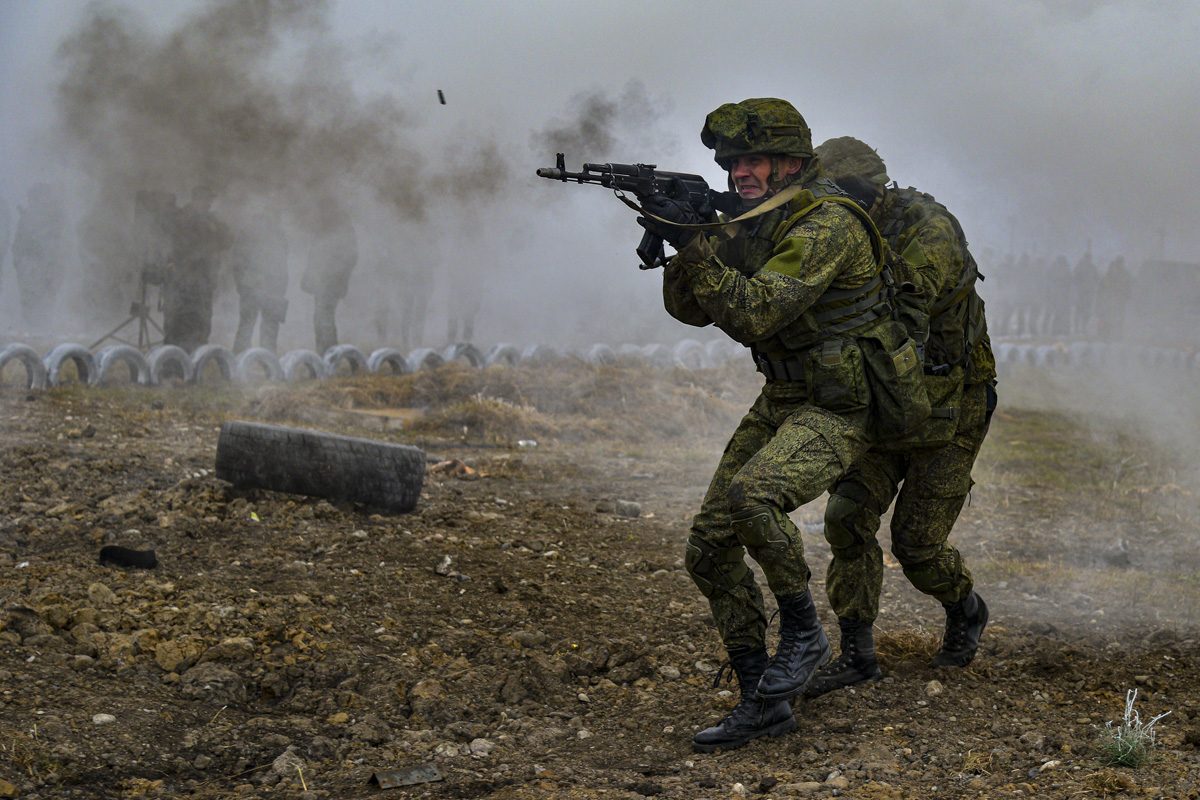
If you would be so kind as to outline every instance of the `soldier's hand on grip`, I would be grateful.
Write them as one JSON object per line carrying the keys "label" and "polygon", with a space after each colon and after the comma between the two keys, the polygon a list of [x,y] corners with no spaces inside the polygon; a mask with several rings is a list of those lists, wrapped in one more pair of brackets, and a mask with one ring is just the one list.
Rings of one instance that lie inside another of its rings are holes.
{"label": "soldier's hand on grip", "polygon": [[650,232],[660,237],[678,250],[690,242],[698,231],[676,226],[681,225],[701,224],[707,221],[690,204],[686,199],[676,199],[663,194],[654,194],[641,199],[642,206],[649,213],[666,222],[646,217],[637,217],[637,223]]}

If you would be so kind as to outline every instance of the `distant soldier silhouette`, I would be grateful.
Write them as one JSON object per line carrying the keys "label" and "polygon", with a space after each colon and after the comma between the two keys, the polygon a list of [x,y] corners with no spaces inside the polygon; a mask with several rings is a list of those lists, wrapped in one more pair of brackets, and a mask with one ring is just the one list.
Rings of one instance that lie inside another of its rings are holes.
{"label": "distant soldier silhouette", "polygon": [[277,350],[278,331],[286,316],[287,304],[286,294],[288,283],[288,243],[279,212],[273,208],[251,213],[245,223],[236,230],[230,257],[231,266],[239,297],[239,321],[234,343],[234,352],[240,352],[250,347],[253,332],[257,323],[259,330],[259,346],[272,351]]}
{"label": "distant soldier silhouette", "polygon": [[1110,263],[1100,281],[1097,300],[1098,330],[1101,339],[1112,342],[1124,340],[1127,308],[1133,281],[1123,256],[1119,256]]}
{"label": "distant soldier silhouette", "polygon": [[316,349],[320,355],[338,343],[336,320],[336,306],[347,294],[350,277],[358,261],[357,234],[349,216],[333,198],[323,198],[318,205],[314,238],[309,248],[306,267],[301,282],[301,289],[314,297],[313,319]]}
{"label": "distant soldier silhouette", "polygon": [[30,188],[25,205],[19,208],[19,215],[12,247],[13,260],[24,320],[31,325],[37,326],[45,323],[53,309],[61,290],[67,253],[66,238],[66,217],[64,197],[61,187],[46,183],[39,183]]}
{"label": "distant soldier silhouette", "polygon": [[1071,306],[1070,313],[1070,333],[1077,336],[1087,336],[1095,332],[1095,320],[1096,302],[1100,279],[1100,275],[1094,263],[1089,249],[1079,260],[1072,271],[1070,285]]}
{"label": "distant soldier silhouette", "polygon": [[166,274],[162,292],[164,328],[164,343],[177,345],[190,352],[209,341],[211,330],[213,300],[221,258],[230,247],[232,239],[229,229],[211,211],[214,194],[208,187],[198,186],[193,190],[191,202],[179,211],[172,226],[172,262]]}

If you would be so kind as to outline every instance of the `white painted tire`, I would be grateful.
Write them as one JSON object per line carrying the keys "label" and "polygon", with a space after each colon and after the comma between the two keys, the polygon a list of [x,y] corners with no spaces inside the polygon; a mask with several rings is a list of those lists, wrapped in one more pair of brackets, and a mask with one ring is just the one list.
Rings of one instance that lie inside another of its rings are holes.
{"label": "white painted tire", "polygon": [[21,343],[12,343],[0,349],[0,373],[9,363],[18,362],[24,366],[26,373],[26,390],[42,390],[46,388],[47,382],[47,371],[45,363],[33,348]]}
{"label": "white painted tire", "polygon": [[349,365],[350,375],[369,372],[367,360],[363,352],[353,345],[341,344],[328,349],[322,357],[325,367],[323,378],[337,376],[339,367],[343,362]]}
{"label": "white painted tire", "polygon": [[475,368],[482,368],[485,364],[485,358],[482,352],[471,343],[456,343],[446,347],[441,354],[445,364],[460,360],[465,361]]}
{"label": "white painted tire", "polygon": [[[330,374],[327,360],[320,357],[313,351],[306,349],[297,349],[285,353],[279,361],[283,374],[283,379],[290,384],[306,380],[322,380]],[[337,348],[330,348],[330,353]]]}
{"label": "white painted tire", "polygon": [[220,345],[212,344],[206,344],[196,349],[192,356],[192,371],[191,382],[200,383],[209,365],[216,364],[222,379],[227,382],[233,381],[236,371],[237,359],[230,350]]}
{"label": "white painted tire", "polygon": [[248,383],[263,379],[279,382],[285,379],[283,369],[278,358],[269,350],[259,347],[254,347],[244,351],[237,356],[235,375],[236,381],[240,383]]}
{"label": "white painted tire", "polygon": [[170,378],[169,372],[172,368],[178,373],[177,378],[189,384],[192,380],[194,373],[192,360],[186,351],[176,345],[159,345],[151,350],[146,357],[150,371],[151,385],[160,385],[166,380]]}
{"label": "white painted tire", "polygon": [[393,348],[379,348],[372,352],[367,361],[367,368],[371,373],[378,374],[405,375],[412,371],[408,362],[403,353]]}
{"label": "white painted tire", "polygon": [[129,345],[119,344],[102,347],[95,355],[97,369],[91,384],[99,386],[107,384],[111,380],[114,370],[123,363],[129,370],[131,381],[140,385],[151,385],[151,377],[149,365],[145,356],[136,348]]}
{"label": "white painted tire", "polygon": [[47,374],[47,386],[61,386],[61,371],[67,362],[75,363],[79,383],[86,386],[92,382],[97,370],[95,359],[91,352],[81,345],[74,343],[64,343],[53,348],[43,359]]}
{"label": "white painted tire", "polygon": [[408,354],[407,361],[413,372],[426,369],[434,369],[444,364],[444,359],[440,353],[430,348],[417,348]]}

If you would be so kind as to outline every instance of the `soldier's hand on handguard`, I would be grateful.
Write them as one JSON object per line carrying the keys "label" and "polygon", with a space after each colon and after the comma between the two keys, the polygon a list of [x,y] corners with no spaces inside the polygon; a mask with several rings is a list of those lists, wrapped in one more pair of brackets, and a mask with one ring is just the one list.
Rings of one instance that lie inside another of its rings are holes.
{"label": "soldier's hand on handguard", "polygon": [[645,211],[668,222],[664,222],[646,217],[637,217],[637,223],[650,232],[660,237],[678,250],[690,242],[698,232],[696,229],[677,227],[677,225],[701,224],[707,221],[690,204],[686,199],[676,199],[663,194],[655,194],[640,199]]}

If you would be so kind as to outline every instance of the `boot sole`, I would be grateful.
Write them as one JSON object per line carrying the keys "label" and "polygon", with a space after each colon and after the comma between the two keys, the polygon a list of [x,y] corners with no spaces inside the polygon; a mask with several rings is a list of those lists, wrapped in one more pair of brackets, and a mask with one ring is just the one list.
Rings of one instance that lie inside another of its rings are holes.
{"label": "boot sole", "polygon": [[812,699],[842,689],[869,683],[877,682],[881,680],[883,676],[881,671],[876,671],[874,674],[868,675],[852,682],[842,683],[824,688],[813,686],[816,681],[816,675],[809,683],[804,692],[805,698]]}
{"label": "boot sole", "polygon": [[782,700],[790,700],[802,694],[815,678],[818,670],[830,662],[833,656],[832,646],[827,641],[826,646],[819,660],[806,680],[796,688],[785,692],[769,694],[764,693],[760,690],[756,690],[756,696],[761,700],[768,702]]}
{"label": "boot sole", "polygon": [[[978,650],[978,647],[967,655],[955,659],[939,660],[940,653],[931,660],[930,666],[935,667],[950,667],[963,668],[969,665],[973,661]],[[980,601],[982,605],[982,621],[979,634],[981,645],[982,643],[982,637],[989,620],[989,611],[987,605],[983,602],[981,597]]]}
{"label": "boot sole", "polygon": [[693,741],[693,751],[700,753],[711,753],[721,750],[730,750],[739,748],[758,738],[765,736],[772,737],[781,736],[796,729],[797,723],[794,716],[769,727],[759,733],[740,741],[720,744],[703,744]]}

